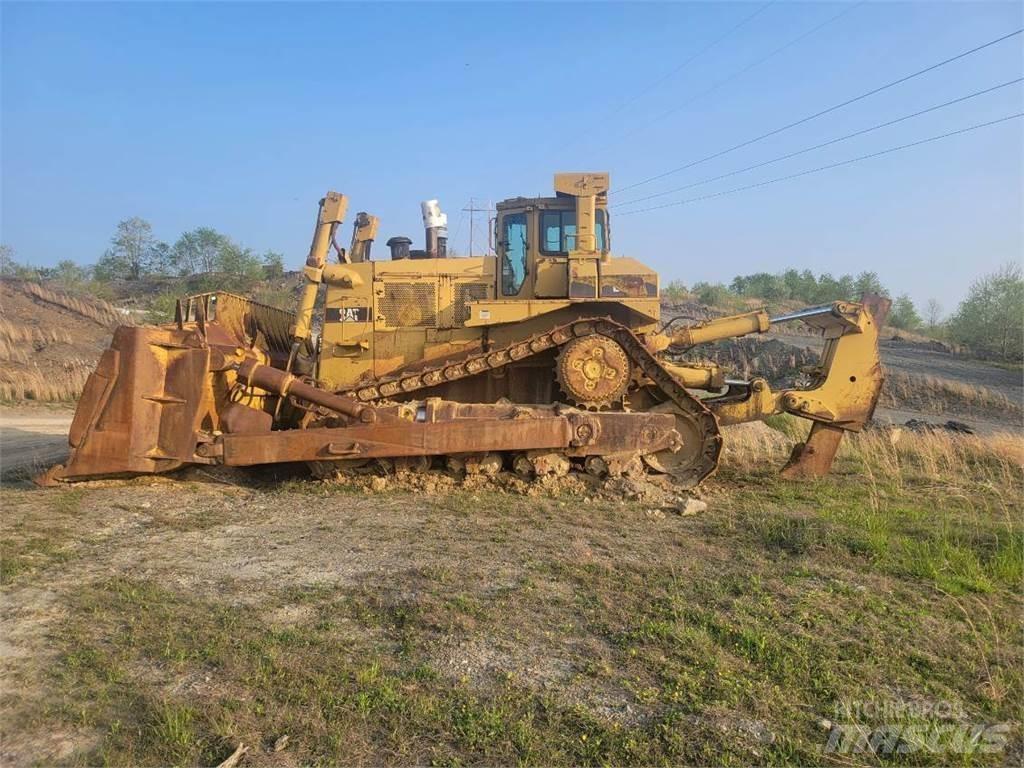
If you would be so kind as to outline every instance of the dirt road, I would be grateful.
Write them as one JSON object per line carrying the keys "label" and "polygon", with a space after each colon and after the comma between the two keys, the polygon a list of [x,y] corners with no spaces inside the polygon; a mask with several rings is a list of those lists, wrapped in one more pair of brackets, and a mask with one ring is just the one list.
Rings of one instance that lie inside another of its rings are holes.
{"label": "dirt road", "polygon": [[0,477],[7,479],[27,476],[64,460],[68,453],[67,435],[74,411],[25,408],[0,410]]}
{"label": "dirt road", "polygon": [[[914,375],[939,377],[971,386],[982,387],[998,392],[1017,402],[1024,401],[1024,377],[1019,369],[1014,369],[930,348],[924,344],[886,338],[879,341],[879,352],[883,365],[890,370]],[[812,349],[820,352],[822,344],[820,337],[803,334],[776,333],[766,338],[799,349]]]}

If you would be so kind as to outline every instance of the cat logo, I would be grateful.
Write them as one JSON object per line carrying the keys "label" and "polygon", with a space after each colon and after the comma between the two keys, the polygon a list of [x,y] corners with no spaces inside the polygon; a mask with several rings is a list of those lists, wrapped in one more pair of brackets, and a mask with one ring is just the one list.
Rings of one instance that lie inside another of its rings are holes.
{"label": "cat logo", "polygon": [[369,312],[368,307],[343,307],[341,308],[327,308],[325,315],[326,322],[331,323],[364,323],[369,321]]}

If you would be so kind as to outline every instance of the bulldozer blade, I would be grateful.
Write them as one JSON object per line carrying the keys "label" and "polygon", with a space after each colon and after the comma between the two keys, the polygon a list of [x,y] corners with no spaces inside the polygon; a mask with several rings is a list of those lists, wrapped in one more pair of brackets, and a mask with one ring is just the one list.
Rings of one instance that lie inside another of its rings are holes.
{"label": "bulldozer blade", "polygon": [[128,474],[168,472],[185,464],[205,461],[195,456],[196,433],[212,407],[208,376],[210,353],[201,336],[194,331],[168,328],[122,326],[115,331],[110,348],[104,352],[84,388],[69,433],[71,453],[66,465],[53,468],[36,480],[41,484],[52,484],[56,481]]}

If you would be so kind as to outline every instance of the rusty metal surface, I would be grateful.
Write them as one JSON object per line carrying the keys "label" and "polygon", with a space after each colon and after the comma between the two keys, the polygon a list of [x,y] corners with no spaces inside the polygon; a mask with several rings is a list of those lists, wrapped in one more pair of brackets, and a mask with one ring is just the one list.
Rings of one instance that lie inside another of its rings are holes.
{"label": "rusty metal surface", "polygon": [[393,417],[374,424],[265,433],[223,434],[212,443],[200,447],[200,453],[229,465],[238,466],[283,462],[451,455],[462,455],[472,451],[479,453],[559,449],[567,456],[583,457],[627,450],[643,452],[667,450],[680,447],[674,417],[669,414],[592,413],[554,406],[488,405],[430,401],[409,406],[393,406],[388,409]]}
{"label": "rusty metal surface", "polygon": [[[273,362],[287,360],[292,342],[290,328],[295,320],[295,313],[253,301],[227,292],[220,291],[191,296],[183,300],[183,321],[188,322],[196,318],[199,311],[210,325],[207,330],[209,334],[224,333],[218,338],[211,338],[212,342],[242,346],[255,344],[264,350]],[[312,354],[312,346],[307,344],[305,353]]]}
{"label": "rusty metal surface", "polygon": [[613,339],[597,334],[574,339],[562,347],[556,362],[556,375],[563,392],[578,406],[590,409],[606,408],[621,400],[629,385],[632,367],[626,353]]}
{"label": "rusty metal surface", "polygon": [[48,479],[69,479],[131,473],[153,473],[169,471],[195,460],[196,430],[212,405],[208,388],[208,349],[195,331],[164,328],[122,326],[115,331],[110,349],[105,352],[85,388],[69,434],[72,450],[67,465],[53,469]]}
{"label": "rusty metal surface", "polygon": [[221,427],[224,432],[233,433],[262,432],[270,432],[273,425],[273,414],[247,406],[239,402],[230,402],[221,411]]}
{"label": "rusty metal surface", "polygon": [[814,422],[806,441],[795,446],[789,460],[779,474],[788,479],[804,479],[822,477],[828,473],[832,464],[846,430],[820,422]]}
{"label": "rusty metal surface", "polygon": [[291,374],[273,367],[260,364],[250,359],[242,363],[238,370],[239,378],[251,386],[266,390],[281,396],[291,396],[315,404],[332,411],[361,420],[365,423],[372,423],[376,417],[374,409],[359,402],[350,397],[335,394],[311,385]]}
{"label": "rusty metal surface", "polygon": [[222,450],[221,460],[228,465],[240,466],[283,462],[357,458],[430,456],[464,452],[469,445],[480,451],[523,450],[537,448],[565,448],[573,438],[572,423],[560,415],[544,418],[511,420],[505,419],[479,418],[439,423],[395,422],[330,429],[289,430],[262,435],[252,434],[224,435],[217,441]]}

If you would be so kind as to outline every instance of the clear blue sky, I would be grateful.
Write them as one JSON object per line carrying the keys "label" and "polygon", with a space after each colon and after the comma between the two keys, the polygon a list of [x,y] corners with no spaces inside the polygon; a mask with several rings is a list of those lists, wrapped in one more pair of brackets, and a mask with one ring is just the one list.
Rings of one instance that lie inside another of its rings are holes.
{"label": "clear blue sky", "polygon": [[[135,215],[151,220],[157,237],[169,241],[194,226],[212,225],[255,250],[278,249],[296,266],[306,254],[317,199],[330,187],[350,195],[351,211],[368,210],[382,216],[381,243],[395,233],[421,239],[418,200],[437,196],[448,211],[455,247],[465,254],[469,225],[459,212],[471,196],[484,200],[548,192],[556,170],[609,170],[617,188],[718,151],[1022,27],[1021,3],[867,2],[742,74],[746,68],[850,6],[842,3],[774,2],[730,35],[722,37],[764,3],[655,4],[110,4],[2,3],[2,238],[21,260],[44,266],[66,257],[89,264],[101,254],[118,220]],[[952,310],[973,278],[1021,256],[1024,243],[1022,120],[1018,120],[907,151],[747,192],[612,220],[615,251],[644,259],[668,280],[727,280],[737,273],[796,267],[838,273],[874,269],[895,292],[908,292],[920,304],[933,297]],[[616,197],[621,201],[724,173],[1022,76],[1021,36],[734,153]],[[1019,85],[818,151],[653,202],[670,201],[753,183],[1020,112],[1024,95]]]}

